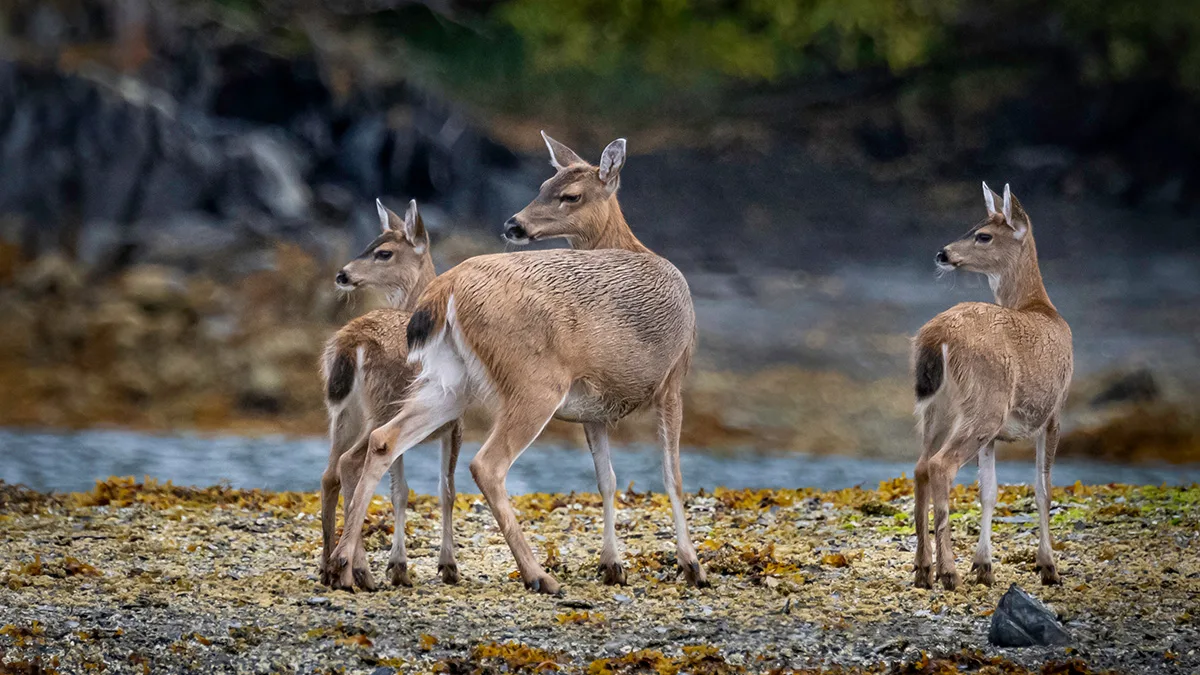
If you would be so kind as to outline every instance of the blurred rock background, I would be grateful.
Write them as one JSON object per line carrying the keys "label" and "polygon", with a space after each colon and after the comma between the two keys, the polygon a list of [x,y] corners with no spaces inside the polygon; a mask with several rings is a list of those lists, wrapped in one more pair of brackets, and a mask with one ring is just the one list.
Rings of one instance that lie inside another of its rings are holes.
{"label": "blurred rock background", "polygon": [[[543,128],[592,159],[614,136],[628,137],[631,153],[621,198],[637,235],[688,274],[701,320],[701,357],[688,389],[685,443],[708,448],[915,456],[906,340],[927,318],[956,301],[991,297],[980,279],[933,279],[931,254],[982,217],[978,181],[1010,182],[1032,215],[1050,292],[1075,329],[1078,369],[1063,453],[1121,460],[1200,461],[1200,407],[1191,393],[1200,382],[1200,126],[1200,15],[1185,3],[1114,0],[861,2],[514,0],[9,0],[0,10],[0,424],[33,427],[100,426],[321,434],[325,425],[315,357],[332,330],[379,299],[338,297],[331,277],[376,231],[373,199],[421,201],[441,269],[472,255],[502,250],[498,229],[549,174],[537,130]],[[637,416],[621,429],[622,440],[653,439],[650,421]],[[567,425],[549,431],[583,437]]]}

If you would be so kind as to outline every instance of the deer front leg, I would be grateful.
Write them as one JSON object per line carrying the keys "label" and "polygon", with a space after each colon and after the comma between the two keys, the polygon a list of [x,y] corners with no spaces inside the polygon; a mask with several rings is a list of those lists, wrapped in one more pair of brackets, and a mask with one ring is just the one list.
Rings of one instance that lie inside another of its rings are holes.
{"label": "deer front leg", "polygon": [[392,547],[390,551],[387,572],[390,583],[394,586],[404,586],[409,587],[413,585],[408,570],[408,562],[406,548],[406,515],[409,491],[404,472],[403,456],[398,456],[389,469],[391,481],[390,486],[390,494],[394,515],[394,527]]}
{"label": "deer front leg", "polygon": [[455,472],[462,439],[462,426],[460,421],[455,421],[441,439],[441,470],[439,498],[442,523],[442,539],[439,557],[438,570],[444,583],[455,584],[459,582],[460,576],[455,555],[455,543],[453,525],[453,515],[456,496],[455,481]]}
{"label": "deer front leg", "polygon": [[335,588],[351,589],[355,583],[363,581],[354,572],[350,564],[362,544],[362,529],[371,498],[383,475],[398,457],[446,423],[459,417],[462,411],[456,394],[441,391],[437,385],[431,385],[417,391],[397,416],[370,435],[365,460],[359,464],[361,472],[347,511],[341,539],[331,555],[330,566]]}
{"label": "deer front leg", "polygon": [[543,396],[541,401],[531,398],[526,391],[521,400],[511,399],[504,402],[489,437],[471,463],[470,468],[475,481],[484,495],[514,557],[521,576],[526,587],[539,593],[556,594],[560,592],[559,582],[542,568],[525,538],[510,502],[505,485],[506,476],[513,462],[540,433],[557,408],[561,400]]}
{"label": "deer front leg", "polygon": [[677,561],[689,585],[702,588],[710,585],[700,564],[688,531],[679,454],[679,439],[682,420],[682,405],[678,382],[672,382],[667,388],[658,404],[660,439],[663,445],[663,469],[664,483],[671,503],[676,532]]}
{"label": "deer front leg", "polygon": [[994,582],[991,540],[992,518],[998,492],[995,465],[995,452],[994,443],[990,443],[981,449],[978,457],[979,471],[978,476],[981,512],[980,534],[972,569],[976,574],[976,583],[991,586]]}
{"label": "deer front leg", "polygon": [[929,539],[929,526],[928,522],[930,499],[930,471],[928,458],[922,456],[918,462],[914,474],[914,518],[916,538],[916,553],[914,566],[915,578],[914,585],[918,588],[932,589],[934,580],[933,562]]}
{"label": "deer front leg", "polygon": [[612,466],[607,427],[602,423],[584,423],[584,429],[588,444],[593,457],[599,490],[602,496],[603,508],[603,542],[600,558],[600,572],[604,583],[608,585],[626,585],[626,572],[619,558],[618,543],[615,532],[615,505],[616,477]]}
{"label": "deer front leg", "polygon": [[1049,513],[1052,505],[1051,488],[1051,473],[1058,442],[1059,424],[1056,416],[1048,424],[1046,429],[1037,437],[1036,450],[1037,474],[1035,478],[1035,492],[1039,513],[1039,543],[1036,559],[1037,568],[1043,585],[1056,585],[1062,582],[1056,566],[1050,530]]}

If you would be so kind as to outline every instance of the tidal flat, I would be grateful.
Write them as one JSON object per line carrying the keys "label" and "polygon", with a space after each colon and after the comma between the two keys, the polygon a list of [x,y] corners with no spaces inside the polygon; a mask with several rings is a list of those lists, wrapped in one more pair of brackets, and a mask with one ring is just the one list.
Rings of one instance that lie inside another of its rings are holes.
{"label": "tidal flat", "polygon": [[[1052,522],[1063,586],[1041,587],[1035,572],[1036,508],[1030,488],[1002,485],[994,534],[996,585],[965,584],[955,591],[913,589],[912,483],[904,478],[882,482],[877,489],[726,490],[688,495],[690,527],[713,587],[689,589],[676,574],[670,508],[665,495],[624,490],[618,494],[617,527],[630,582],[626,587],[603,586],[596,573],[601,535],[600,498],[594,494],[526,494],[513,500],[538,556],[565,586],[561,598],[526,592],[488,509],[477,495],[459,494],[454,518],[462,583],[445,586],[434,571],[440,532],[435,498],[413,495],[407,533],[415,586],[368,593],[334,592],[318,584],[319,502],[316,493],[185,487],[113,477],[86,493],[46,494],[0,483],[0,673],[164,672],[717,673],[1063,673],[1118,672],[1195,673],[1200,665],[1200,488],[1078,484],[1055,489]],[[1004,649],[988,646],[989,617],[1003,592],[1014,582],[1046,602],[1075,640],[1070,647]],[[966,575],[978,531],[977,492],[962,484],[953,490],[953,531],[959,571]],[[366,525],[369,561],[381,579],[391,534],[390,505],[376,497]]]}

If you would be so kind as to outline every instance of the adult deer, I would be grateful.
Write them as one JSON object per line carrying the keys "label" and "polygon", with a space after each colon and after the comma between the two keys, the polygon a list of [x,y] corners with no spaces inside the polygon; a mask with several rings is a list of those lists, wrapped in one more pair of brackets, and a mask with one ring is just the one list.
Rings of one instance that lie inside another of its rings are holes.
{"label": "adult deer", "polygon": [[[416,367],[408,363],[406,329],[418,296],[435,277],[427,233],[414,199],[402,219],[377,200],[382,233],[357,257],[336,274],[335,282],[344,292],[368,286],[385,290],[393,307],[375,310],[349,322],[328,341],[320,363],[330,421],[330,460],[322,477],[321,506],[323,545],[320,567],[322,583],[331,586],[334,580],[327,562],[334,546],[338,492],[340,487],[347,514],[361,475],[370,430],[399,413],[404,394],[416,374]],[[454,472],[461,443],[461,425],[456,419],[431,432],[442,441],[442,470],[439,495],[442,519],[442,540],[438,568],[444,583],[457,583],[459,575],[455,557],[452,519],[455,496]],[[398,456],[390,468],[395,527],[387,571],[392,585],[411,586],[405,542],[405,519],[409,492],[404,474],[403,459]],[[375,588],[360,540],[356,542],[356,583],[363,589]]]}
{"label": "adult deer", "polygon": [[[584,423],[604,501],[605,529],[602,568],[606,583],[621,583],[626,575],[616,552],[613,500],[616,486],[608,451],[607,426],[646,405],[657,412],[664,459],[664,476],[675,520],[677,559],[689,584],[708,585],[687,530],[679,460],[679,436],[682,417],[681,385],[689,367],[695,339],[695,317],[688,285],[679,270],[638,242],[623,217],[616,196],[625,159],[625,140],[619,139],[605,148],[598,168],[587,163],[571,150],[543,134],[557,173],[543,184],[535,200],[506,223],[506,238],[517,242],[558,236],[592,250],[550,250],[481,256],[468,260],[434,280],[420,298],[407,332],[411,357],[422,369],[401,412],[371,435],[366,463],[344,530],[357,537],[369,497],[388,465],[430,432],[459,417],[470,399],[482,399],[491,408],[495,420],[486,442],[471,463],[472,474],[488,502],[528,588],[545,593],[558,593],[559,583],[539,565],[520,528],[506,492],[505,478],[512,464],[552,418]],[[356,542],[345,535],[330,559],[340,586],[350,587],[357,573],[351,565]]]}
{"label": "adult deer", "polygon": [[992,585],[991,519],[997,496],[994,443],[1036,437],[1037,465],[1035,488],[1040,520],[1040,539],[1036,559],[1043,584],[1059,584],[1049,529],[1051,471],[1059,433],[1059,420],[1073,371],[1072,335],[1069,327],[1049,299],[1042,281],[1030,219],[1006,184],[1002,198],[982,184],[988,217],[961,239],[942,247],[935,259],[942,270],[962,269],[987,275],[997,303],[964,302],[940,314],[921,328],[914,342],[916,409],[924,448],[915,469],[916,587],[931,588],[935,580],[928,540],[928,506],[932,495],[937,549],[936,579],[948,590],[958,586],[949,526],[949,491],[959,467],[978,456],[982,524],[973,566],[977,583]]}

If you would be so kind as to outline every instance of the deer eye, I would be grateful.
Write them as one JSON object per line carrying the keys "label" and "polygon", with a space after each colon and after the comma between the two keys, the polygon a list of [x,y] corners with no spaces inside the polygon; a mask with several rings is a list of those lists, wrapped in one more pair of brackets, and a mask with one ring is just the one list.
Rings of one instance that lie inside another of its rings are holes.
{"label": "deer eye", "polygon": [[386,261],[392,258],[393,252],[389,250],[379,250],[375,252],[374,258],[379,261]]}
{"label": "deer eye", "polygon": [[581,194],[563,194],[560,198],[562,202],[567,203],[575,203],[579,202],[581,198]]}
{"label": "deer eye", "polygon": [[975,237],[976,242],[979,243],[985,244],[989,242],[993,239],[993,235],[986,233],[978,233]]}

